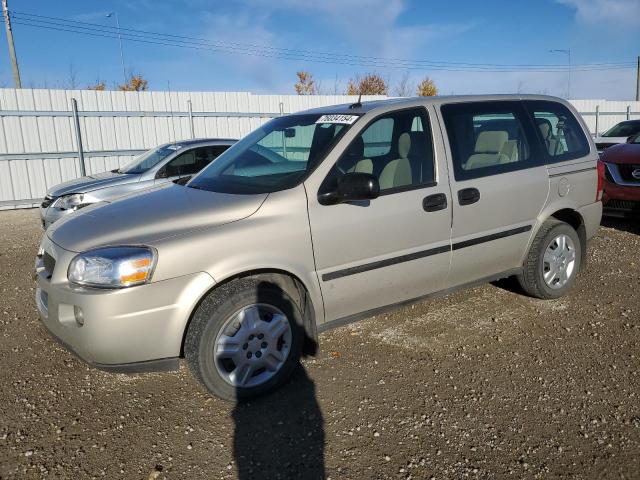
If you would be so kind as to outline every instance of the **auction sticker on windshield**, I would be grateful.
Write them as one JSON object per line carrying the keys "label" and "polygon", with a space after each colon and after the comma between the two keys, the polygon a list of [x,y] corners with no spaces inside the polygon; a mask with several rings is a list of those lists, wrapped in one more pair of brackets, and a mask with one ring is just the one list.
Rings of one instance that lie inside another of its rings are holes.
{"label": "auction sticker on windshield", "polygon": [[326,115],[322,115],[315,123],[318,124],[327,123],[342,124],[352,125],[359,117],[358,115],[331,114],[330,114]]}

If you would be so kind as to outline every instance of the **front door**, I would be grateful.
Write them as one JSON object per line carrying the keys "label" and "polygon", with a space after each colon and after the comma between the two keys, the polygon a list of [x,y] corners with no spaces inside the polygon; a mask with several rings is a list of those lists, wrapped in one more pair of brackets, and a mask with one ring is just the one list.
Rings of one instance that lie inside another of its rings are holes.
{"label": "front door", "polygon": [[[426,109],[419,107],[385,114],[373,120],[357,135],[332,169],[320,187],[306,183],[310,223],[317,272],[325,306],[325,321],[344,319],[360,313],[420,297],[444,287],[449,269],[450,255],[451,201],[446,167],[437,164],[436,159],[445,159],[433,145],[432,126]],[[317,197],[320,190],[333,183],[347,172],[371,173],[379,179],[382,194],[374,200],[326,206],[319,204]]]}

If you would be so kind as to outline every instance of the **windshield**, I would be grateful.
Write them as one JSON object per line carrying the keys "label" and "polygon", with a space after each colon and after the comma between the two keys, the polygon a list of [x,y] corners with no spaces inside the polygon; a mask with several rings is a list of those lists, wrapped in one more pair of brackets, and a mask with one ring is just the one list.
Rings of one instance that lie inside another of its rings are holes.
{"label": "windshield", "polygon": [[272,120],[245,137],[220,156],[189,183],[188,187],[223,193],[241,194],[268,193],[291,188],[301,182],[322,160],[328,151],[359,117],[355,115],[334,115],[305,114],[284,116]]}
{"label": "windshield", "polygon": [[604,137],[628,137],[635,134],[640,133],[640,121],[628,121],[626,122],[622,122],[616,125],[602,135]]}
{"label": "windshield", "polygon": [[169,145],[164,145],[158,148],[152,149],[133,159],[133,161],[127,165],[119,169],[117,173],[130,174],[140,174],[149,170],[171,154],[183,147],[179,144],[171,144]]}

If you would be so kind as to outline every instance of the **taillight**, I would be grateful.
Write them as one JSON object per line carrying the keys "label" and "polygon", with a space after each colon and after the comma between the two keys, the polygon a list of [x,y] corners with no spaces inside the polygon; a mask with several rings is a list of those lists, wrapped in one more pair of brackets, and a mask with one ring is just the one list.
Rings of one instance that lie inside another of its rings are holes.
{"label": "taillight", "polygon": [[598,159],[597,164],[597,175],[598,177],[597,184],[596,201],[601,201],[603,196],[604,181],[605,175],[605,163]]}

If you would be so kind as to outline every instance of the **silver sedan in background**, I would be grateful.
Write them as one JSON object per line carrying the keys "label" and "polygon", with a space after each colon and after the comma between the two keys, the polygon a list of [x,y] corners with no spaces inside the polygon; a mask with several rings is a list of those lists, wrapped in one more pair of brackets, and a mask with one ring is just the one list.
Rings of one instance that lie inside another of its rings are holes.
{"label": "silver sedan in background", "polygon": [[172,181],[186,181],[205,167],[233,144],[237,140],[227,139],[197,139],[170,143],[151,149],[134,159],[131,163],[120,169],[79,178],[55,186],[48,190],[45,198],[40,207],[42,225],[45,229],[59,219],[93,203],[112,200],[129,193]]}

